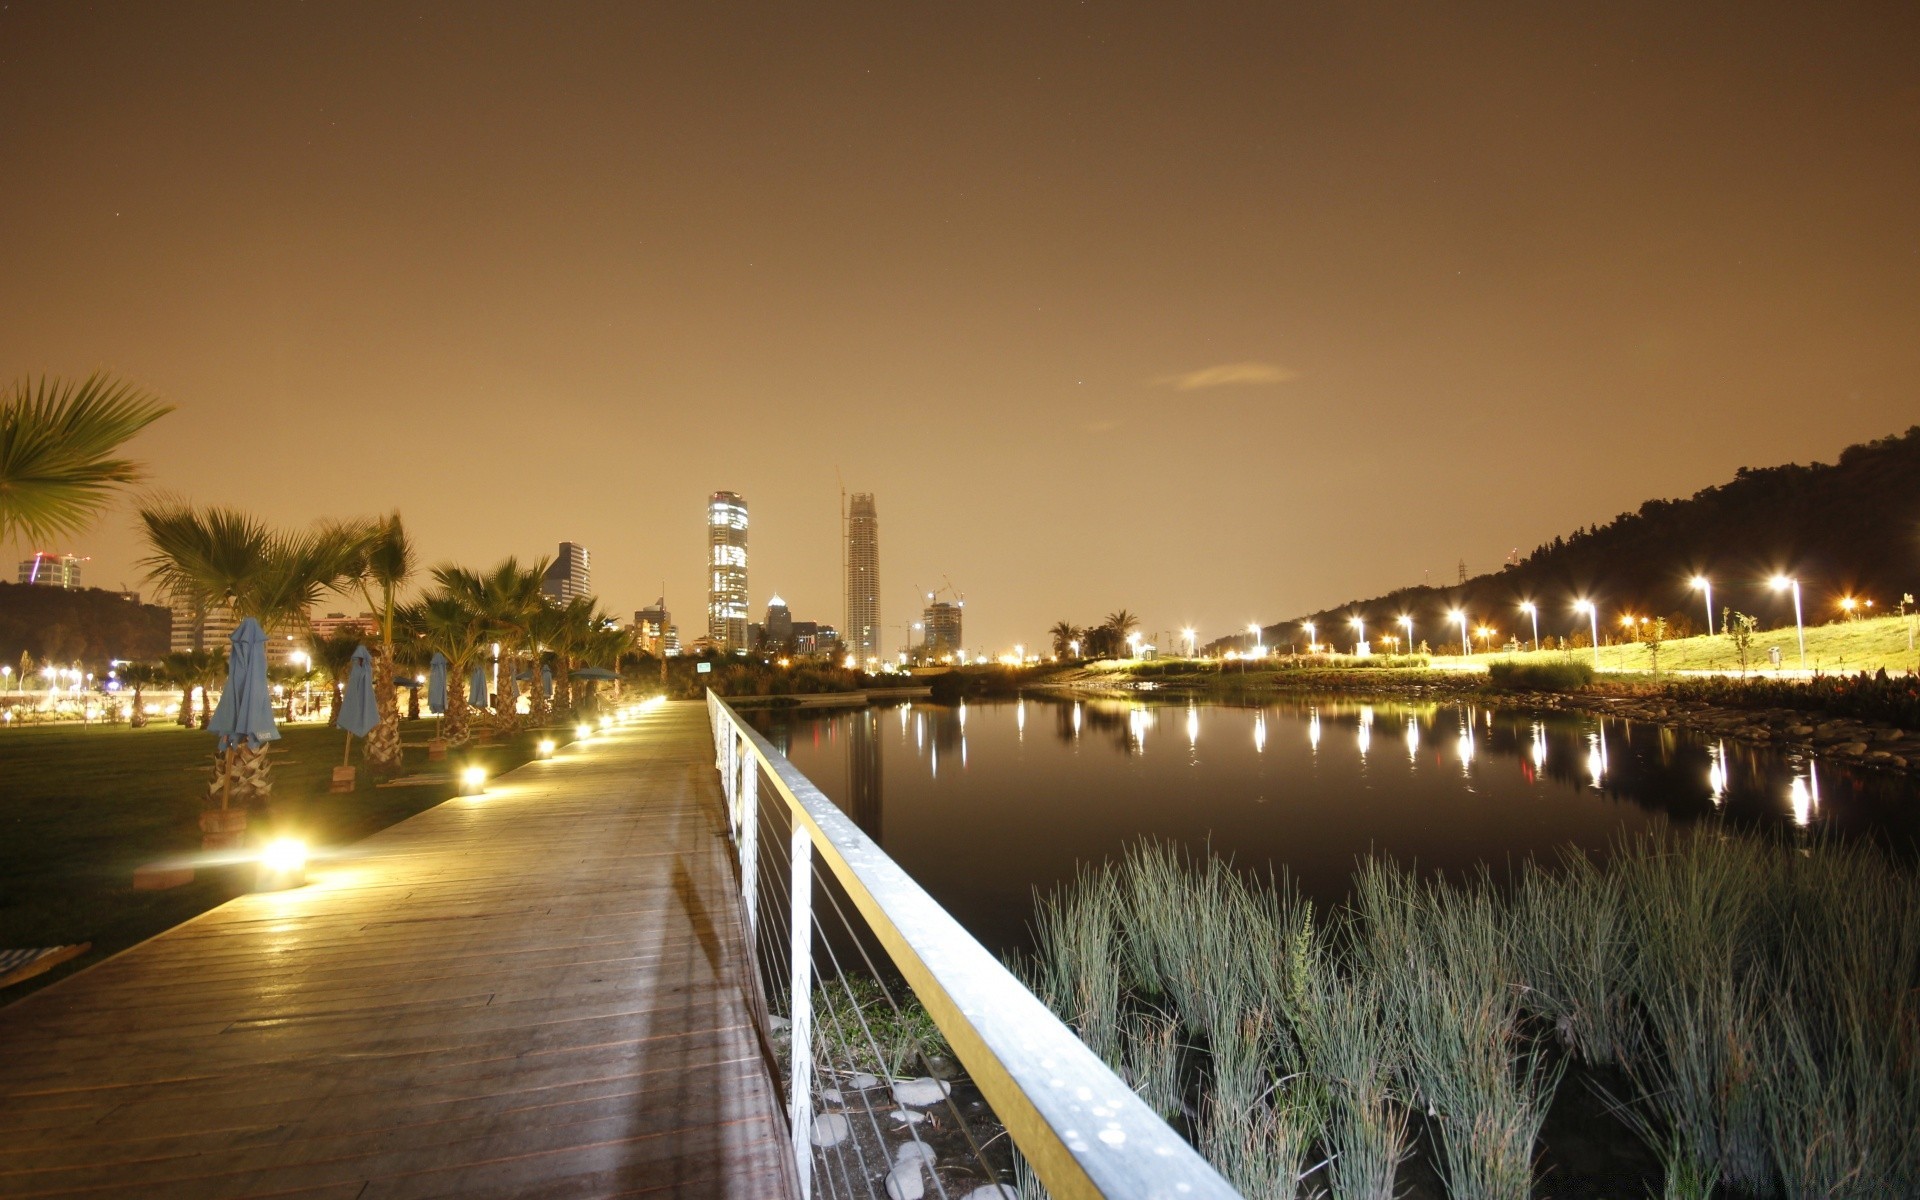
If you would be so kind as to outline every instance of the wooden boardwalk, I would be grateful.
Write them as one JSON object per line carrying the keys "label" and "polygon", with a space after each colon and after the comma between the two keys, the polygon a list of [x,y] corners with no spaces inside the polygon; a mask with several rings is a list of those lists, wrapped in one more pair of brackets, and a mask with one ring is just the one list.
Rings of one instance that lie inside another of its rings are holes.
{"label": "wooden boardwalk", "polygon": [[311,867],[306,888],[244,896],[0,1011],[0,1196],[303,1197],[375,1200],[404,1197],[793,1196],[793,1172],[777,1093],[749,1015],[747,965],[706,712],[699,702],[660,706],[584,748],[531,764],[490,784],[489,795],[444,803]]}

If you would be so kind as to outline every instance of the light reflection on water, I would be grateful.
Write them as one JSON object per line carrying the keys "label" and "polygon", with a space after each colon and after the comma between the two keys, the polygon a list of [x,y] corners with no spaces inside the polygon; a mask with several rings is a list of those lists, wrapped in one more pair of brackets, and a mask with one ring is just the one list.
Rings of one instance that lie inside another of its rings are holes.
{"label": "light reflection on water", "polygon": [[[950,706],[919,700],[897,708],[767,714],[756,718],[800,768],[993,949],[1023,944],[1033,892],[1070,879],[1079,864],[1110,858],[1144,836],[1229,854],[1244,868],[1287,870],[1316,900],[1343,900],[1355,858],[1376,850],[1433,870],[1464,871],[1485,860],[1497,870],[1526,855],[1553,856],[1567,843],[1602,851],[1620,834],[1644,831],[1663,817],[1680,824],[1707,819],[1804,838],[1824,832],[1881,834],[1909,853],[1920,830],[1912,782],[1809,763],[1743,743],[1728,744],[1640,723],[1582,714],[1498,712],[1475,705],[1302,700],[1257,707],[1031,698]],[[1406,756],[1374,754],[1376,726],[1400,729]]]}

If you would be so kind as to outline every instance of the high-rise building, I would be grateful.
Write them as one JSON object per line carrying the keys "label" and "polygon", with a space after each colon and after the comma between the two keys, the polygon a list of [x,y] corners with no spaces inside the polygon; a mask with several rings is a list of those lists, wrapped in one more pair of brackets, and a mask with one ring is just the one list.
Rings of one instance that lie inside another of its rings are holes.
{"label": "high-rise building", "polygon": [[964,602],[935,600],[926,607],[923,617],[925,638],[923,656],[930,660],[957,653],[963,646],[962,618]]}
{"label": "high-rise building", "polygon": [[81,586],[81,565],[87,559],[74,555],[37,551],[30,559],[19,561],[17,583],[76,589]]}
{"label": "high-rise building", "polygon": [[710,583],[708,614],[708,639],[724,652],[742,652],[748,649],[748,575],[747,571],[748,507],[743,498],[734,492],[721,491],[711,494],[708,510]]}
{"label": "high-rise building", "polygon": [[542,576],[542,593],[557,604],[566,605],[578,598],[592,595],[591,582],[590,553],[585,547],[569,542],[560,542],[556,556]]}
{"label": "high-rise building", "polygon": [[775,650],[784,647],[794,639],[794,623],[789,607],[779,595],[775,594],[768,604],[763,625],[765,644]]}
{"label": "high-rise building", "polygon": [[672,623],[662,597],[655,605],[635,612],[635,624],[642,648],[657,657],[662,655],[675,656],[681,653],[677,629]]}
{"label": "high-rise building", "polygon": [[878,524],[874,496],[870,493],[855,493],[850,500],[846,531],[845,637],[848,650],[862,667],[879,655],[881,634],[880,589],[878,566]]}
{"label": "high-rise building", "polygon": [[170,592],[169,599],[171,621],[169,650],[175,653],[203,651],[224,652],[228,647],[231,634],[238,623],[230,607],[216,604],[198,605],[192,599]]}

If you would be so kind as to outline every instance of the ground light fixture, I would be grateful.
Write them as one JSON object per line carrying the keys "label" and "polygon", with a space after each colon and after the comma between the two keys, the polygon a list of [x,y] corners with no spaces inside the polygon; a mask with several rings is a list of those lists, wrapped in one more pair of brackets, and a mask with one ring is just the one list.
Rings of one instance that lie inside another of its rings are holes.
{"label": "ground light fixture", "polygon": [[610,729],[613,725],[613,719],[609,716],[602,716],[599,721],[600,726],[603,730]]}
{"label": "ground light fixture", "polygon": [[542,739],[536,745],[536,757],[543,759],[549,759],[553,757],[556,745],[552,739]]}
{"label": "ground light fixture", "polygon": [[475,765],[463,768],[460,774],[460,794],[464,796],[476,796],[484,794],[487,775],[484,767]]}
{"label": "ground light fixture", "polygon": [[593,731],[590,725],[582,723],[575,727],[576,740],[585,741],[589,740],[592,735]]}
{"label": "ground light fixture", "polygon": [[302,886],[306,883],[304,871],[308,854],[307,844],[298,838],[282,837],[268,842],[262,849],[257,862],[255,891],[285,890]]}
{"label": "ground light fixture", "polygon": [[1597,631],[1597,606],[1591,601],[1587,599],[1579,599],[1574,602],[1574,610],[1578,613],[1583,613],[1589,616],[1591,633],[1594,664],[1597,670],[1600,661],[1598,632]]}
{"label": "ground light fixture", "polygon": [[1715,619],[1713,606],[1711,581],[1705,575],[1695,574],[1690,581],[1690,587],[1694,590],[1703,592],[1707,622],[1707,632],[1710,637],[1715,634]]}
{"label": "ground light fixture", "polygon": [[1777,592],[1791,590],[1794,606],[1800,665],[1803,671],[1806,667],[1806,652],[1802,614],[1801,588],[1796,578],[1777,573],[1769,582],[1772,589]]}

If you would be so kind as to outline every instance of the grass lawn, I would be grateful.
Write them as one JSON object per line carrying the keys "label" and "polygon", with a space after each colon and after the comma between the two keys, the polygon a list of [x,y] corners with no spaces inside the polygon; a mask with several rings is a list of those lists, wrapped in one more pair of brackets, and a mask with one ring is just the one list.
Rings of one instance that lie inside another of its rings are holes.
{"label": "grass lawn", "polygon": [[[1886,669],[1890,674],[1920,669],[1920,656],[1909,646],[1918,618],[1892,616],[1805,627],[1808,669],[1830,674]],[[1741,664],[1731,636],[1701,636],[1665,641],[1660,650],[1659,665],[1662,672],[1709,670],[1739,672]],[[1801,666],[1795,628],[1791,626],[1755,632],[1748,654],[1748,671],[1772,675],[1768,649],[1777,646],[1781,652],[1781,667],[1791,673]],[[1603,671],[1647,672],[1652,666],[1646,645],[1601,646],[1599,664]],[[1515,654],[1497,653],[1466,656],[1435,656],[1435,666],[1460,666],[1512,659],[1524,661],[1535,656],[1530,652]],[[1562,658],[1564,651],[1541,651],[1540,658]],[[1571,653],[1592,660],[1592,650],[1576,650]],[[1603,625],[1602,636],[1611,636]]]}
{"label": "grass lawn", "polygon": [[[0,1005],[230,899],[251,884],[249,866],[201,867],[190,884],[164,891],[134,891],[130,883],[135,868],[154,861],[196,855],[200,849],[199,815],[211,776],[214,738],[170,723],[139,729],[56,725],[0,730],[0,949],[93,942],[90,953],[0,993]],[[319,853],[348,844],[454,796],[458,787],[451,769],[477,761],[495,775],[529,760],[540,734],[529,730],[494,746],[463,746],[442,763],[427,763],[425,745],[434,721],[402,722],[403,737],[408,771],[441,776],[426,785],[375,788],[362,775],[358,791],[338,795],[327,792],[332,768],[341,763],[345,734],[322,727],[285,727],[274,752],[274,799],[269,818],[255,813],[248,833],[259,840],[276,833],[300,835]]]}

